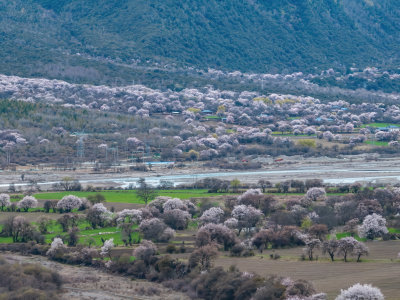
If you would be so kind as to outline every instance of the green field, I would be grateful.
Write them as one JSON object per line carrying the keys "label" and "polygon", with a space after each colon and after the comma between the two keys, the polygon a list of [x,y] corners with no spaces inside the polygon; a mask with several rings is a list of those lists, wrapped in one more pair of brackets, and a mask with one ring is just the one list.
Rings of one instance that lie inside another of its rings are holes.
{"label": "green field", "polygon": [[393,126],[400,127],[400,125],[399,124],[389,123],[371,123],[369,124],[364,124],[361,126],[362,128],[369,127],[386,127]]}
{"label": "green field", "polygon": [[[122,240],[120,231],[118,227],[107,227],[95,229],[91,229],[90,224],[85,221],[78,223],[78,227],[80,231],[78,234],[79,238],[78,244],[84,245],[87,238],[93,238],[95,246],[102,246],[103,244],[101,239],[107,240],[113,238],[114,240],[114,244],[120,246],[124,245]],[[62,232],[61,226],[54,221],[52,225],[47,228],[49,233],[44,235],[47,243],[51,243],[53,238],[58,236],[62,236],[67,234],[66,232]],[[0,237],[0,243],[13,243],[12,237]],[[134,241],[138,239],[138,233],[134,233],[133,237]]]}
{"label": "green field", "polygon": [[[144,204],[144,202],[136,195],[135,191],[117,190],[112,191],[86,192],[75,191],[67,192],[54,192],[38,193],[34,195],[38,200],[59,200],[63,197],[67,195],[74,195],[78,197],[87,197],[90,195],[101,194],[106,198],[106,202],[115,203],[127,203]],[[207,189],[194,189],[192,190],[186,189],[184,190],[163,190],[159,191],[159,196],[168,196],[173,198],[186,199],[194,198],[199,197],[212,197],[224,195],[231,195],[234,193],[209,193]],[[265,194],[278,195],[304,195],[304,193],[298,193],[294,192],[286,193],[270,192]],[[344,195],[347,193],[332,193],[328,192],[328,195],[334,196],[335,195]],[[18,201],[21,199],[13,199],[13,201]]]}
{"label": "green field", "polygon": [[[336,238],[339,239],[347,237],[350,237],[351,235],[350,233],[344,232],[342,233],[338,233],[336,234]],[[352,236],[358,241],[360,241],[364,242],[368,239],[362,238],[361,238],[357,235]]]}
{"label": "green field", "polygon": [[[74,195],[78,197],[86,197],[100,193],[104,196],[107,202],[129,203],[133,203],[144,204],[144,202],[138,197],[134,191],[118,190],[113,191],[87,192],[61,192],[39,193],[34,195],[37,199],[42,200],[51,200],[49,199],[59,200],[63,197],[67,195]],[[159,191],[159,196],[168,196],[173,198],[188,199],[194,197],[208,197],[221,195],[221,193],[208,193],[208,189],[195,189],[193,190],[163,190]]]}
{"label": "green field", "polygon": [[270,134],[275,135],[276,135],[284,137],[314,137],[317,135],[315,134],[308,135],[306,134],[300,134],[296,135],[290,132],[284,132],[282,135],[282,132],[275,131]]}
{"label": "green field", "polygon": [[393,233],[400,234],[400,229],[392,228],[388,228],[389,233]]}
{"label": "green field", "polygon": [[206,116],[203,118],[208,119],[220,119],[220,117],[219,116],[211,115],[210,116]]}
{"label": "green field", "polygon": [[364,143],[371,145],[380,146],[388,146],[388,142],[382,141],[365,141]]}

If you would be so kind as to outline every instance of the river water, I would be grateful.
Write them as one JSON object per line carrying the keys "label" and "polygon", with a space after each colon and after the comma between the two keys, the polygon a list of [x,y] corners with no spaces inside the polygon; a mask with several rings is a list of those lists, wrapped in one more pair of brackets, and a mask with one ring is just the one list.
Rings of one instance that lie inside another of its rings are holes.
{"label": "river water", "polygon": [[[155,186],[159,185],[161,181],[167,181],[171,182],[176,186],[182,184],[191,184],[197,181],[208,177],[231,180],[236,178],[243,182],[255,183],[260,179],[269,180],[273,182],[277,182],[292,179],[300,179],[319,178],[323,179],[325,183],[334,185],[354,183],[355,182],[372,182],[383,181],[393,183],[400,181],[400,169],[396,169],[384,167],[371,169],[365,168],[354,169],[350,168],[335,168],[331,166],[311,166],[313,167],[289,168],[280,170],[278,169],[254,171],[232,171],[210,172],[187,174],[179,174],[157,175],[145,176],[146,182]],[[140,177],[107,177],[106,175],[98,174],[92,179],[86,178],[79,179],[82,184],[99,185],[97,184],[107,185],[107,184],[125,188],[130,185],[135,186]],[[56,182],[50,181],[37,183],[43,187],[49,187]],[[15,186],[26,187],[29,183],[16,183]],[[9,187],[9,183],[2,183],[0,188],[4,189]]]}

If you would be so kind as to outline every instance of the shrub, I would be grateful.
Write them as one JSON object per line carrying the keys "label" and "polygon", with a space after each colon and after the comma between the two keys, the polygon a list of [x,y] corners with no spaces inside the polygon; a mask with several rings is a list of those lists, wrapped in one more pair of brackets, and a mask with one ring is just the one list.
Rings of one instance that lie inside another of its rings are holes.
{"label": "shrub", "polygon": [[212,260],[216,258],[218,255],[218,251],[215,245],[208,245],[201,247],[192,252],[192,253],[189,258],[189,265],[192,269],[198,266],[200,270],[207,270],[211,268],[212,264]]}
{"label": "shrub", "polygon": [[50,249],[47,251],[46,255],[55,260],[58,260],[62,258],[62,257],[65,253],[67,249],[63,242],[61,238],[57,238],[57,237],[52,241]]}
{"label": "shrub", "polygon": [[2,262],[0,265],[0,285],[2,292],[0,299],[59,299],[57,293],[60,289],[63,283],[61,276],[56,272],[40,266],[39,265],[27,264],[22,265],[18,264],[10,264]]}
{"label": "shrub", "polygon": [[191,218],[190,214],[188,212],[178,209],[173,209],[171,210],[165,210],[163,216],[164,222],[172,228],[178,230],[182,230],[187,228],[189,221]]}
{"label": "shrub", "polygon": [[346,290],[341,290],[341,293],[337,296],[335,300],[361,299],[366,300],[384,300],[384,297],[379,288],[374,287],[368,284],[364,284],[364,285],[357,283],[351,287]]}
{"label": "shrub", "polygon": [[165,223],[161,220],[157,218],[153,218],[151,219],[143,220],[140,224],[139,229],[140,231],[143,235],[145,239],[160,241],[167,241],[173,237],[174,235],[174,231],[170,228],[167,227]]}
{"label": "shrub", "polygon": [[173,244],[169,244],[166,248],[166,252],[171,254],[177,252],[176,246]]}
{"label": "shrub", "polygon": [[144,260],[143,261],[147,264],[149,264],[150,260],[157,252],[157,248],[153,242],[147,240],[143,240],[139,246],[133,251],[133,255],[138,259]]}

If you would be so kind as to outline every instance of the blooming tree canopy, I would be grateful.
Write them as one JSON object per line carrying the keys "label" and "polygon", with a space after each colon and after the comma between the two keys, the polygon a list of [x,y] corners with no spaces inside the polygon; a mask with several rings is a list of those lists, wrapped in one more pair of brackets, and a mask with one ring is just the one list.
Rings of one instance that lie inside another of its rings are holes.
{"label": "blooming tree canopy", "polygon": [[384,300],[384,296],[381,292],[379,288],[373,287],[372,285],[368,284],[362,284],[358,283],[345,290],[341,290],[341,293],[337,296],[335,300],[356,300],[360,299],[365,300]]}
{"label": "blooming tree canopy", "polygon": [[125,222],[130,223],[140,223],[142,219],[142,214],[143,214],[141,210],[133,209],[125,209],[117,213],[117,223],[121,223]]}
{"label": "blooming tree canopy", "polygon": [[56,237],[53,241],[52,240],[51,246],[47,252],[46,253],[47,256],[54,257],[58,255],[58,254],[62,254],[66,249],[66,247],[63,242],[61,238]]}
{"label": "blooming tree canopy", "polygon": [[261,211],[251,206],[243,205],[236,205],[232,211],[232,217],[238,220],[238,225],[239,233],[244,228],[248,228],[248,229],[255,226],[260,219],[262,215],[263,215]]}
{"label": "blooming tree canopy", "polygon": [[314,187],[315,188],[310,188],[307,192],[305,197],[309,200],[312,201],[322,201],[326,200],[326,192],[324,188]]}
{"label": "blooming tree canopy", "polygon": [[103,256],[109,256],[111,259],[111,250],[114,246],[113,238],[110,239],[105,241],[103,247],[102,245],[100,254]]}
{"label": "blooming tree canopy", "polygon": [[11,197],[7,194],[3,193],[1,194],[0,195],[0,205],[2,212],[4,209],[4,207],[7,207],[11,205],[10,198]]}
{"label": "blooming tree canopy", "polygon": [[224,215],[224,211],[219,207],[211,207],[211,208],[203,212],[202,217],[201,215],[200,219],[203,224],[208,223],[216,223],[216,224],[221,222]]}
{"label": "blooming tree canopy", "polygon": [[359,233],[360,236],[369,239],[374,239],[375,237],[379,237],[389,232],[386,226],[386,219],[384,218],[380,215],[374,213],[371,215],[366,216],[362,224],[358,229]]}
{"label": "blooming tree canopy", "polygon": [[61,200],[58,201],[57,206],[58,209],[67,212],[69,212],[80,207],[82,205],[82,201],[79,197],[72,195],[66,195],[68,196],[64,196]]}
{"label": "blooming tree canopy", "polygon": [[17,205],[20,209],[25,209],[23,210],[28,211],[29,208],[33,208],[37,207],[38,203],[38,201],[32,196],[26,196],[21,200],[19,201]]}

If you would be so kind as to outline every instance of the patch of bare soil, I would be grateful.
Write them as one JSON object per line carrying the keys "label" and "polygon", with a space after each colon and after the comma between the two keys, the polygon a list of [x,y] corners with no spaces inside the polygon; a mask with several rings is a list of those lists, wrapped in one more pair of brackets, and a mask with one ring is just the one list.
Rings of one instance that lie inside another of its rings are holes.
{"label": "patch of bare soil", "polygon": [[30,263],[39,264],[53,270],[57,270],[64,279],[62,299],[71,300],[79,299],[88,300],[98,299],[99,300],[112,300],[127,299],[150,300],[162,299],[169,300],[187,300],[190,298],[185,295],[166,288],[160,284],[139,280],[132,280],[126,277],[118,276],[106,273],[100,270],[88,267],[66,265],[51,261],[42,256],[24,256],[13,254],[5,253],[1,255],[10,263]]}
{"label": "patch of bare soil", "polygon": [[13,216],[22,216],[28,220],[30,222],[37,222],[40,218],[45,217],[50,218],[48,219],[56,220],[62,216],[62,215],[58,213],[54,213],[34,212],[1,212],[0,215],[0,225],[4,222],[9,218]]}
{"label": "patch of bare soil", "polygon": [[236,265],[241,271],[254,272],[263,276],[276,275],[298,279],[303,279],[312,282],[317,290],[328,294],[328,299],[334,299],[339,294],[341,289],[345,289],[357,283],[370,284],[379,287],[387,300],[395,300],[400,298],[400,263],[397,259],[397,254],[400,250],[400,241],[381,241],[377,242],[367,242],[370,251],[370,255],[362,258],[362,262],[358,263],[354,261],[346,263],[344,263],[342,257],[337,257],[336,262],[331,262],[327,256],[322,255],[318,250],[316,254],[320,257],[318,261],[300,261],[300,256],[303,248],[278,249],[274,251],[283,257],[278,260],[273,260],[268,257],[272,250],[264,251],[264,257],[258,255],[253,257],[245,258],[223,257],[218,258],[215,265],[227,268],[232,265]]}

